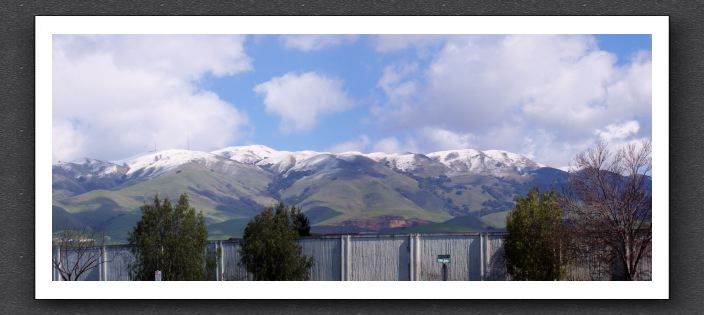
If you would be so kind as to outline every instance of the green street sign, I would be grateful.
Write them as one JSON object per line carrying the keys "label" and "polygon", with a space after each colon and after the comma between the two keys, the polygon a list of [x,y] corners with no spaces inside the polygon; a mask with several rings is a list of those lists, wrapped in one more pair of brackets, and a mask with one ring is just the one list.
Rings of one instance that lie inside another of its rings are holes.
{"label": "green street sign", "polygon": [[449,255],[438,255],[436,261],[436,262],[441,263],[451,263],[451,256]]}

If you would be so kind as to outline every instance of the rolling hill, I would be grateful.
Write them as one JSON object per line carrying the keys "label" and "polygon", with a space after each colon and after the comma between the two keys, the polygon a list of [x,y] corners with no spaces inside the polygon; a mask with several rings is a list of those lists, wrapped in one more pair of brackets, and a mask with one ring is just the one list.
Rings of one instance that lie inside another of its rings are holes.
{"label": "rolling hill", "polygon": [[514,198],[525,193],[534,185],[543,189],[558,188],[566,181],[567,173],[535,162],[519,154],[495,150],[480,151],[471,149],[446,151],[423,154],[412,153],[398,154],[348,152],[336,154],[307,151],[294,152],[280,151],[259,145],[226,148],[210,152],[175,150],[151,152],[119,161],[102,161],[89,158],[73,162],[59,162],[53,166],[53,230],[79,225],[105,233],[121,241],[140,216],[140,206],[157,196],[175,199],[182,192],[188,193],[193,207],[203,211],[212,237],[221,238],[240,235],[247,221],[264,208],[280,201],[300,206],[310,219],[314,232],[333,233],[394,231],[470,231],[502,228],[506,211],[512,207]]}

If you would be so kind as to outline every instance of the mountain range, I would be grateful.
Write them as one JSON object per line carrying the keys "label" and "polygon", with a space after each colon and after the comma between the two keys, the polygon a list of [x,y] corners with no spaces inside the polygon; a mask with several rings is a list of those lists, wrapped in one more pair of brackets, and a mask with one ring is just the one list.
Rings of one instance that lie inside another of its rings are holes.
{"label": "mountain range", "polygon": [[210,152],[186,150],[167,150],[151,152],[116,161],[106,161],[88,158],[70,162],[58,162],[53,165],[53,231],[78,226],[105,233],[116,240],[123,240],[141,214],[139,209],[145,203],[151,202],[156,194],[175,200],[180,193],[188,193],[192,206],[204,213],[212,239],[239,236],[247,222],[264,208],[279,202],[300,206],[309,218],[314,233],[341,233],[452,232],[501,229],[505,228],[505,216],[517,196],[525,194],[531,187],[559,189],[566,180],[569,173],[537,163],[524,155],[504,151],[464,149],[435,152],[427,154],[409,153],[398,154],[347,152],[338,154],[309,151],[280,151],[261,145],[250,145],[224,148]]}

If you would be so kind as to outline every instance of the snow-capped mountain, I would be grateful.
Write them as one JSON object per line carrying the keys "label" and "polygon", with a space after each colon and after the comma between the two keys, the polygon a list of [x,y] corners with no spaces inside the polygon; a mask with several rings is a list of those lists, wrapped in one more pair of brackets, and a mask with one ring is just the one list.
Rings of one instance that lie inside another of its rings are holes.
{"label": "snow-capped mountain", "polygon": [[427,155],[430,158],[441,163],[449,168],[453,173],[467,173],[498,176],[503,176],[516,173],[523,174],[527,171],[533,170],[544,167],[545,165],[535,162],[525,156],[519,154],[498,150],[487,150],[483,151],[471,149],[466,149],[462,150],[453,150],[434,152]]}
{"label": "snow-capped mountain", "polygon": [[213,151],[211,153],[243,163],[250,164],[254,164],[265,159],[273,157],[280,154],[280,152],[263,145],[251,145],[247,146],[233,146]]}
{"label": "snow-capped mountain", "polygon": [[453,150],[434,152],[426,154],[410,153],[390,153],[376,152],[372,153],[346,152],[335,154],[327,152],[305,151],[279,151],[263,145],[250,145],[248,146],[234,146],[208,152],[176,149],[151,152],[116,161],[104,161],[87,158],[81,161],[57,163],[57,167],[74,172],[76,176],[91,177],[101,177],[117,175],[124,175],[128,177],[143,176],[156,176],[187,163],[196,163],[208,167],[216,164],[239,163],[253,165],[277,174],[285,175],[288,171],[305,171],[319,166],[323,163],[334,163],[335,159],[349,159],[359,157],[365,157],[397,171],[409,173],[432,170],[432,173],[475,174],[498,176],[518,175],[546,166],[519,154],[498,150],[487,150],[483,151],[472,149]]}
{"label": "snow-capped mountain", "polygon": [[176,149],[165,150],[147,153],[123,160],[115,161],[116,164],[121,164],[127,167],[126,176],[132,176],[136,175],[143,176],[155,176],[172,169],[187,163],[197,163],[209,167],[217,163],[223,162],[228,160],[214,154],[205,152]]}
{"label": "snow-capped mountain", "polygon": [[207,152],[176,149],[170,149],[139,154],[129,158],[113,161],[105,161],[87,158],[71,162],[60,162],[54,165],[56,170],[65,173],[71,174],[76,178],[82,178],[86,179],[95,178],[118,177],[125,179],[131,179],[139,177],[155,177],[185,164],[195,163],[211,169],[216,165],[221,168],[230,165],[242,165],[238,161],[215,154]]}
{"label": "snow-capped mountain", "polygon": [[111,162],[88,158],[84,158],[69,162],[58,162],[55,166],[60,170],[74,173],[78,177],[90,178],[95,177],[105,177],[114,174],[126,172],[127,168],[124,166]]}
{"label": "snow-capped mountain", "polygon": [[375,161],[380,162],[396,170],[408,172],[409,171],[413,171],[420,164],[418,160],[426,156],[419,154],[410,153],[400,154],[394,153],[390,154],[381,152],[376,152],[363,155]]}
{"label": "snow-capped mountain", "polygon": [[[140,217],[139,208],[156,195],[173,199],[186,192],[194,208],[203,211],[207,224],[216,225],[215,229],[240,227],[262,210],[278,202],[299,206],[308,216],[313,227],[336,233],[369,232],[369,227],[388,228],[423,222],[449,222],[453,230],[458,222],[470,222],[472,232],[490,226],[501,228],[503,216],[513,207],[516,197],[523,195],[534,186],[541,190],[558,189],[568,182],[569,173],[536,162],[526,156],[506,151],[465,149],[434,152],[426,154],[410,153],[372,153],[350,152],[337,153],[306,151],[280,151],[261,145],[227,147],[210,152],[187,150],[166,150],[145,153],[121,160],[105,161],[87,158],[70,162],[59,162],[53,166],[52,183],[52,222],[56,222],[55,229],[67,228],[63,224],[80,224],[123,240]],[[241,232],[221,232],[225,235],[241,235]]]}
{"label": "snow-capped mountain", "polygon": [[406,222],[439,222],[461,216],[487,217],[488,222],[496,222],[490,215],[510,209],[516,196],[523,194],[532,186],[548,189],[565,181],[567,173],[557,169],[547,168],[525,156],[505,151],[464,149],[427,153],[385,153],[293,151],[276,150],[262,145],[226,147],[210,152],[177,149],[150,152],[115,161],[103,161],[90,158],[54,164],[52,178],[54,214],[71,222],[83,222],[92,228],[107,229],[123,238],[127,229],[139,217],[138,210],[149,197],[156,195],[177,198],[180,193],[188,193],[194,207],[203,211],[208,224],[225,224],[231,220],[245,220],[252,217],[264,208],[278,202],[300,206],[314,225],[325,225],[338,232],[367,226],[367,219],[383,225],[387,217]]}
{"label": "snow-capped mountain", "polygon": [[[483,151],[471,149],[440,151],[427,154],[409,153],[390,153],[376,152],[372,153],[346,152],[335,154],[326,152],[304,151],[293,152],[287,151],[278,151],[262,145],[231,147],[211,152],[239,162],[265,167],[280,173],[284,173],[289,170],[301,170],[309,168],[311,164],[319,163],[331,157],[346,158],[362,156],[383,164],[395,170],[403,172],[412,172],[430,167],[438,168],[442,164],[449,172],[458,173],[504,176],[514,174],[523,174],[527,171],[545,167],[545,165],[538,163],[523,155],[499,150],[487,150]],[[432,165],[434,161],[440,165]]]}
{"label": "snow-capped mountain", "polygon": [[288,151],[278,151],[263,145],[251,145],[247,146],[240,146],[230,147],[213,151],[211,153],[242,163],[256,165],[273,171],[277,173],[284,173],[295,166],[301,163],[305,160],[321,153],[313,151],[298,151],[294,152]]}

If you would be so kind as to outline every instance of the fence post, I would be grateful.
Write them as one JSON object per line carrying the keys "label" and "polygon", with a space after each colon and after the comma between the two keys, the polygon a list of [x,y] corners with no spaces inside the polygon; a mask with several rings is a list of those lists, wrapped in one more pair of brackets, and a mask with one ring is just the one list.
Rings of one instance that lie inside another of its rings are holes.
{"label": "fence post", "polygon": [[[53,274],[54,278],[53,280],[56,281],[61,281],[61,276],[59,271],[58,268],[57,269],[55,265],[52,261]],[[60,265],[61,261],[61,254],[60,247],[55,247],[54,249],[55,249],[56,260]]]}
{"label": "fence post", "polygon": [[103,255],[99,249],[98,252],[100,254],[98,259],[96,262],[98,265],[98,281],[104,281],[103,277],[104,269],[103,271],[104,265]]}
{"label": "fence post", "polygon": [[101,257],[102,261],[101,267],[102,265],[102,271],[100,275],[101,281],[107,281],[107,270],[108,266],[107,253],[107,248],[103,243],[102,249],[102,253]]}
{"label": "fence post", "polygon": [[225,247],[222,246],[222,241],[220,241],[220,279],[221,281],[225,281]]}
{"label": "fence post", "polygon": [[218,250],[222,250],[220,248],[220,242],[222,241],[219,241],[215,242],[215,248],[216,260],[215,273],[216,277],[215,281],[221,281],[220,276],[220,267],[222,263],[221,258],[218,253]]}
{"label": "fence post", "polygon": [[218,270],[219,281],[224,281],[225,266],[223,241],[221,239],[218,244],[219,246],[220,251],[219,258],[220,264]]}
{"label": "fence post", "polygon": [[347,263],[346,272],[346,280],[350,282],[351,274],[351,235],[347,235],[346,242],[346,265]]}
{"label": "fence post", "polygon": [[412,236],[413,241],[412,243],[413,249],[412,253],[413,253],[412,259],[413,265],[413,281],[420,281],[421,275],[421,267],[422,269],[421,260],[421,245],[420,234],[416,234]]}
{"label": "fence post", "polygon": [[485,260],[486,256],[485,255],[485,246],[484,242],[485,238],[481,232],[479,233],[480,253],[480,281],[484,281],[485,267],[486,265]]}
{"label": "fence post", "polygon": [[422,267],[423,269],[422,260],[422,252],[421,254],[422,248],[421,243],[422,239],[421,238],[422,234],[417,234],[416,239],[417,239],[416,250],[417,264],[416,268],[417,272],[417,275],[416,275],[419,280],[419,282],[422,278]]}
{"label": "fence post", "polygon": [[350,235],[342,235],[341,238],[341,281],[349,281],[350,275],[350,256],[349,258],[350,252]]}
{"label": "fence post", "polygon": [[409,251],[409,281],[415,281],[415,245],[414,236],[413,234],[409,234],[408,253]]}

